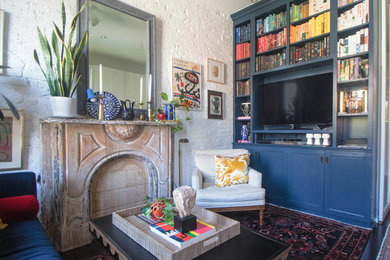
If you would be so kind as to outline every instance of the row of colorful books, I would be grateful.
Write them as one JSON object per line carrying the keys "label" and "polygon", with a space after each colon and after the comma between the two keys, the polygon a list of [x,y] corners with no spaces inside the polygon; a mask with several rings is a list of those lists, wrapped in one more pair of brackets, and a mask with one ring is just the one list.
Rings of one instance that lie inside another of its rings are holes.
{"label": "row of colorful books", "polygon": [[367,28],[359,30],[356,33],[345,38],[340,38],[337,43],[337,51],[338,57],[344,57],[342,56],[352,55],[368,51],[369,35],[369,30],[370,29]]}
{"label": "row of colorful books", "polygon": [[292,4],[290,8],[290,21],[293,22],[307,17],[326,10],[330,9],[330,0],[310,0],[299,4]]}
{"label": "row of colorful books", "polygon": [[260,53],[280,47],[285,46],[286,46],[287,42],[287,28],[284,28],[283,30],[277,33],[265,35],[258,38],[257,39],[256,49],[256,53]]}
{"label": "row of colorful books", "polygon": [[365,0],[361,3],[357,4],[352,8],[340,14],[337,20],[337,27],[339,31],[345,29],[362,24],[370,22],[369,21],[369,0]]}
{"label": "row of colorful books", "polygon": [[369,66],[368,59],[363,59],[359,57],[355,57],[357,58],[352,58],[340,60],[338,60],[337,65],[337,77],[339,82],[347,81],[352,80],[363,78],[367,78],[368,76],[369,70]]}
{"label": "row of colorful books", "polygon": [[246,43],[241,43],[236,45],[236,60],[238,60],[250,57],[250,48],[251,44],[248,42],[244,42]]}
{"label": "row of colorful books", "polygon": [[236,66],[236,78],[240,79],[241,78],[249,77],[250,75],[250,62],[248,61],[249,62],[245,62],[237,63]]}
{"label": "row of colorful books", "polygon": [[293,64],[301,62],[319,58],[329,56],[330,54],[330,41],[329,36],[325,37],[324,38],[324,39],[317,41],[310,42],[306,42],[303,47],[297,46],[291,46],[290,51],[290,64]]}
{"label": "row of colorful books", "polygon": [[312,18],[307,22],[302,24],[296,25],[290,25],[290,43],[294,43],[294,42],[306,39],[330,32],[330,12],[327,12]]}
{"label": "row of colorful books", "polygon": [[338,7],[341,7],[345,5],[350,4],[361,0],[338,0]]}
{"label": "row of colorful books", "polygon": [[256,21],[256,32],[257,36],[262,35],[260,34],[266,33],[281,27],[286,26],[286,12],[281,12],[277,14],[272,14],[268,15],[265,19],[261,18],[257,20]]}
{"label": "row of colorful books", "polygon": [[284,48],[283,51],[275,54],[267,55],[261,55],[256,57],[255,64],[256,68],[255,66],[256,71],[261,71],[275,68],[286,65],[286,51]]}
{"label": "row of colorful books", "polygon": [[237,81],[236,84],[236,96],[239,96],[250,95],[250,81],[248,80],[244,81]]}
{"label": "row of colorful books", "polygon": [[244,25],[236,27],[236,43],[238,43],[250,40],[250,24],[245,24],[247,25]]}

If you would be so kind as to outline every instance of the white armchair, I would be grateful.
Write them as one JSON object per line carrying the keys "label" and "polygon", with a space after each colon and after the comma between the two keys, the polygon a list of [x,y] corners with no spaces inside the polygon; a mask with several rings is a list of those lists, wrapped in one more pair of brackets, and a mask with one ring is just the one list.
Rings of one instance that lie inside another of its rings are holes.
{"label": "white armchair", "polygon": [[263,214],[265,207],[265,189],[261,187],[262,185],[262,174],[259,172],[249,167],[248,176],[248,184],[237,184],[225,187],[215,187],[215,180],[216,176],[215,157],[216,155],[225,156],[237,156],[242,154],[249,153],[246,149],[226,149],[222,150],[200,150],[195,152],[195,164],[197,168],[194,171],[192,175],[192,186],[197,192],[196,201],[196,205],[216,212],[229,211],[254,210],[259,210],[259,222],[262,226],[263,218]]}

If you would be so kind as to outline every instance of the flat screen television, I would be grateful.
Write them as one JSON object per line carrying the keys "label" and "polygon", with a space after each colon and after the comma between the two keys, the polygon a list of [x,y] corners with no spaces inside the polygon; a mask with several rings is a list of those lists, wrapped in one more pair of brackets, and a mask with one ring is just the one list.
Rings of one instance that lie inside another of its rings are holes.
{"label": "flat screen television", "polygon": [[326,73],[317,75],[299,78],[277,82],[266,84],[260,86],[260,92],[258,103],[259,112],[258,116],[259,120],[259,124],[265,127],[277,126],[282,127],[282,126],[292,128],[291,126],[297,127],[306,125],[325,126],[331,125],[332,119],[333,73]]}

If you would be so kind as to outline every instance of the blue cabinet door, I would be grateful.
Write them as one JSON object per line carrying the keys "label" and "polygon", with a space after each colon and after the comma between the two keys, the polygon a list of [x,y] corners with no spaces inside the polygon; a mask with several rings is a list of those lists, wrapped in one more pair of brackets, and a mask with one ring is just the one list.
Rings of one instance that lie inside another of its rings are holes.
{"label": "blue cabinet door", "polygon": [[299,209],[305,209],[319,213],[323,213],[323,196],[324,192],[323,188],[324,158],[322,151],[318,151],[296,150],[291,152],[289,180],[288,190],[289,188],[288,197],[288,203],[293,207]]}
{"label": "blue cabinet door", "polygon": [[325,173],[325,191],[324,210],[325,214],[347,220],[351,220],[357,224],[370,222],[371,203],[371,170],[370,156],[366,154],[362,154],[343,151],[345,152],[329,152],[325,154],[326,158]]}
{"label": "blue cabinet door", "polygon": [[252,153],[254,154],[253,158],[251,162],[251,166],[262,173],[262,185],[266,191],[266,202],[274,203],[280,205],[285,205],[287,196],[288,184],[288,160],[289,154],[285,151],[281,149],[254,149]]}

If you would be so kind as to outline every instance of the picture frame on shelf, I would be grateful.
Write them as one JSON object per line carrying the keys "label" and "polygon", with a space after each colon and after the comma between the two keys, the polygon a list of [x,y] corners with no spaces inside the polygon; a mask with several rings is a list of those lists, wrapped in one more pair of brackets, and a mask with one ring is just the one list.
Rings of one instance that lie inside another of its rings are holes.
{"label": "picture frame on shelf", "polygon": [[223,84],[225,84],[224,77],[225,64],[222,62],[208,58],[207,61],[207,81]]}
{"label": "picture frame on shelf", "polygon": [[24,122],[23,110],[18,110],[20,117],[18,121],[9,109],[0,109],[4,116],[4,120],[0,121],[0,169],[16,169],[22,167],[22,158],[23,136],[23,128]]}
{"label": "picture frame on shelf", "polygon": [[223,119],[223,93],[221,92],[216,91],[208,90],[208,110],[207,108],[208,114],[208,119]]}

